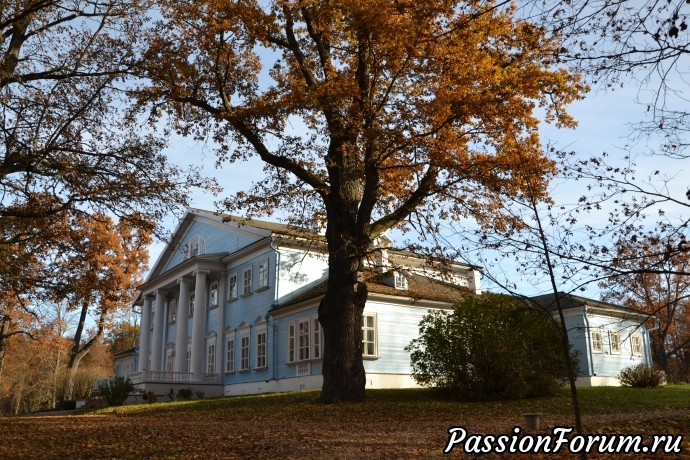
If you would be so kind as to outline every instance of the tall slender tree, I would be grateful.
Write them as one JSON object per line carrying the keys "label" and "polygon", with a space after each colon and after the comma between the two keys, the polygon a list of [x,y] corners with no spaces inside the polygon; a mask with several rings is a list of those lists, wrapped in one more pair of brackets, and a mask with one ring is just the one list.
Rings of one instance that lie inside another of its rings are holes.
{"label": "tall slender tree", "polygon": [[[70,310],[78,312],[78,319],[71,343],[67,367],[67,397],[72,399],[74,383],[80,362],[96,344],[100,342],[118,310],[129,308],[134,298],[137,286],[143,281],[143,273],[147,267],[148,255],[146,248],[151,241],[150,230],[142,227],[133,228],[128,221],[121,220],[116,226],[108,216],[100,215],[78,217],[72,224],[70,251],[57,255],[56,265],[61,274],[60,282],[62,286],[57,291],[59,301],[66,301]],[[87,316],[92,317],[95,322],[95,328],[87,333]]]}

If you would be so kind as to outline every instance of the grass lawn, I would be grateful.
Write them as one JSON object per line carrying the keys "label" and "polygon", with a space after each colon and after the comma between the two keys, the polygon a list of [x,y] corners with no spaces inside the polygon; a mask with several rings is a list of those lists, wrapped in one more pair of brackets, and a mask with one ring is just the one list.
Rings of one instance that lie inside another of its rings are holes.
{"label": "grass lawn", "polygon": [[[429,390],[370,390],[367,403],[323,405],[316,403],[317,392],[278,394],[160,403],[103,409],[80,415],[0,418],[0,458],[200,458],[442,458],[450,426],[463,426],[471,434],[510,434],[514,426],[524,426],[523,412],[539,412],[543,414],[539,433],[549,434],[555,426],[573,426],[569,396],[566,391],[555,397],[520,401],[468,403],[436,400]],[[654,434],[683,434],[682,453],[668,458],[690,458],[690,385],[669,386],[656,389],[604,388],[584,388],[579,390],[586,433],[642,434],[646,439]],[[452,457],[462,456],[461,448],[452,451]],[[605,458],[626,458],[616,455]],[[534,458],[533,454],[519,458]]]}

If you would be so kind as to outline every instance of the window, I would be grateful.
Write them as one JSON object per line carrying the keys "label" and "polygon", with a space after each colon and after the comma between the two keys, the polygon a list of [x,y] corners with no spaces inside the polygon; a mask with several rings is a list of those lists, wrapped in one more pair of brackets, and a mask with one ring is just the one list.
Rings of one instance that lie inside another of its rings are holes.
{"label": "window", "polygon": [[240,371],[245,371],[249,370],[249,355],[250,341],[248,335],[245,335],[240,338],[240,350],[241,354]]}
{"label": "window", "polygon": [[200,235],[196,235],[184,246],[184,258],[185,260],[205,253],[205,243],[203,239]]}
{"label": "window", "polygon": [[166,361],[165,368],[166,372],[172,372],[174,368],[174,349],[172,345],[169,345],[166,349]]}
{"label": "window", "polygon": [[640,333],[636,332],[631,335],[631,350],[633,355],[636,356],[641,356],[642,354],[643,347],[642,346],[642,337]]}
{"label": "window", "polygon": [[318,318],[314,316],[293,322],[288,325],[288,362],[297,362],[321,358],[321,330]]}
{"label": "window", "polygon": [[267,259],[259,263],[258,270],[258,283],[257,290],[262,290],[268,288],[269,282],[269,260]]}
{"label": "window", "polygon": [[256,338],[256,368],[260,369],[267,367],[267,333],[264,326],[264,329],[260,331],[257,329]]}
{"label": "window", "polygon": [[190,317],[194,316],[193,315],[195,304],[195,294],[193,293],[190,294],[189,305],[189,309],[188,316]]}
{"label": "window", "polygon": [[243,295],[247,295],[251,294],[252,290],[252,267],[245,269],[243,273]]}
{"label": "window", "polygon": [[174,298],[169,301],[169,322],[171,323],[175,323],[176,319],[177,305],[177,299]]}
{"label": "window", "polygon": [[603,348],[603,344],[602,333],[600,329],[592,329],[591,332],[591,342],[592,352],[597,353],[603,353],[604,349]]}
{"label": "window", "polygon": [[305,362],[301,362],[297,363],[295,375],[298,376],[306,376],[311,374],[311,369],[310,364],[312,364],[308,361],[303,361]]}
{"label": "window", "polygon": [[407,277],[404,273],[397,271],[395,272],[394,273],[394,285],[395,289],[406,290],[408,289],[408,279]]}
{"label": "window", "polygon": [[288,362],[295,362],[295,323],[290,323],[288,326]]}
{"label": "window", "polygon": [[150,330],[153,331],[155,322],[155,309],[153,308],[151,308],[151,313],[150,326]]}
{"label": "window", "polygon": [[320,337],[321,333],[320,329],[320,325],[318,317],[312,317],[312,335],[313,339],[312,343],[313,351],[313,355],[312,353],[313,358],[321,358],[321,346],[320,348],[321,341]]}
{"label": "window", "polygon": [[618,354],[621,352],[620,345],[620,339],[619,332],[615,331],[609,331],[610,353],[613,354]]}
{"label": "window", "polygon": [[[216,346],[215,343],[210,343],[210,341],[207,345],[207,374],[215,374],[215,350]],[[211,340],[215,341],[215,337]]]}
{"label": "window", "polygon": [[191,341],[188,345],[186,352],[186,372],[190,372],[191,366]]}
{"label": "window", "polygon": [[226,338],[226,353],[225,372],[230,373],[234,372],[234,367],[235,367],[234,363],[235,345],[234,337],[232,338]]}
{"label": "window", "polygon": [[376,328],[376,318],[375,314],[367,314],[363,315],[362,338],[362,355],[365,357],[377,357]]}
{"label": "window", "polygon": [[238,295],[237,278],[237,273],[233,273],[228,275],[227,286],[228,284],[227,300],[233,300],[237,299]]}
{"label": "window", "polygon": [[310,340],[309,321],[307,320],[297,322],[297,327],[298,355],[298,360],[306,360],[310,358]]}
{"label": "window", "polygon": [[218,305],[218,281],[213,281],[210,285],[210,306],[211,308],[219,306]]}

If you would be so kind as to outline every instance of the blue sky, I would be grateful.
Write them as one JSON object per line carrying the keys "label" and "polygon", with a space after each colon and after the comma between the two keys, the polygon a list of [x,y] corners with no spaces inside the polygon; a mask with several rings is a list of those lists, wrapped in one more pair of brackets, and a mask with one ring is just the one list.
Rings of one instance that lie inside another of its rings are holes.
{"label": "blue sky", "polygon": [[[648,114],[642,100],[649,95],[633,82],[612,92],[591,91],[586,98],[571,105],[570,112],[578,121],[577,129],[558,129],[544,124],[542,131],[542,141],[554,144],[560,149],[575,151],[581,157],[597,156],[606,151],[611,161],[621,161],[628,153],[627,146],[636,134],[635,123],[645,120]],[[190,165],[202,167],[204,174],[215,178],[223,188],[223,192],[217,196],[199,191],[191,191],[190,206],[203,209],[216,210],[215,202],[249,187],[253,181],[263,176],[262,163],[256,159],[245,163],[225,164],[220,170],[215,167],[216,160],[211,146],[180,138],[173,138],[167,152],[172,162],[184,167]],[[673,161],[653,154],[655,140],[637,139],[631,150],[635,154],[640,173],[637,178],[643,178],[652,171],[659,168],[676,176],[670,192],[684,196],[688,183],[682,179],[688,174],[682,169],[688,165],[679,160]],[[556,201],[563,204],[572,203],[586,191],[582,183],[564,183],[555,181],[552,188],[552,193]],[[530,282],[521,282],[516,274],[515,279],[519,291],[530,295],[540,293],[542,288]],[[155,262],[164,246],[160,241],[151,247],[151,266]],[[512,280],[515,267],[506,262],[505,266],[495,267]],[[595,225],[606,219],[604,214],[582,217]],[[172,232],[177,222],[172,217],[163,224]],[[591,297],[597,295],[595,287],[587,292]]]}

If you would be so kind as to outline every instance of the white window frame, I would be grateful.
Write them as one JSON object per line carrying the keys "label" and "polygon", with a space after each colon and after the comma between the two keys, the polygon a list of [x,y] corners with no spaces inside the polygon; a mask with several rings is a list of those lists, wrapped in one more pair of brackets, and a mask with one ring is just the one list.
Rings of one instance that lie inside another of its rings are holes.
{"label": "white window frame", "polygon": [[311,319],[312,351],[311,355],[313,359],[319,359],[322,357],[321,354],[322,347],[321,346],[321,326],[317,316],[312,316]]}
{"label": "white window frame", "polygon": [[310,320],[307,318],[296,322],[296,339],[297,351],[296,355],[297,361],[302,361],[309,360],[311,355],[310,353],[311,349],[310,344],[311,340],[310,325]]}
{"label": "white window frame", "polygon": [[233,373],[235,370],[235,340],[234,331],[226,333],[226,338],[225,343],[226,347],[225,373]]}
{"label": "white window frame", "polygon": [[631,352],[633,356],[642,356],[643,352],[643,345],[642,336],[640,332],[634,332],[630,337],[631,348]]}
{"label": "white window frame", "polygon": [[243,296],[251,295],[252,291],[252,279],[253,275],[252,271],[252,267],[248,267],[243,270]]}
{"label": "white window frame", "polygon": [[295,376],[297,377],[302,376],[306,376],[311,375],[311,362],[309,361],[301,361],[296,363],[295,370]]}
{"label": "white window frame", "polygon": [[255,334],[256,351],[255,362],[255,369],[263,369],[267,368],[268,357],[267,336],[267,329],[265,324],[262,326],[257,326]]}
{"label": "white window frame", "polygon": [[196,293],[192,292],[189,297],[189,303],[188,316],[189,318],[193,317],[195,306],[195,294]]}
{"label": "white window frame", "polygon": [[201,236],[198,234],[193,237],[190,240],[185,246],[184,251],[184,260],[200,255],[205,254],[205,242]]}
{"label": "white window frame", "polygon": [[228,275],[227,280],[228,289],[227,296],[228,301],[236,300],[238,297],[238,282],[237,273],[233,272]]}
{"label": "white window frame", "polygon": [[288,334],[287,340],[288,338],[287,351],[287,362],[291,363],[295,362],[296,354],[296,325],[294,321],[288,324]]}
{"label": "white window frame", "polygon": [[322,358],[321,326],[318,320],[318,316],[311,316],[293,321],[288,324],[287,339],[287,363],[296,363],[314,360]]}
{"label": "white window frame", "polygon": [[407,290],[408,288],[408,279],[406,275],[402,272],[398,271],[394,271],[394,285],[395,289],[402,290]]}
{"label": "white window frame", "polygon": [[248,330],[240,335],[240,372],[245,372],[250,370],[250,341],[249,332]]}
{"label": "white window frame", "polygon": [[171,344],[166,347],[166,352],[165,356],[166,360],[165,365],[165,371],[168,372],[172,372],[174,369],[174,359],[175,353],[174,346]]}
{"label": "white window frame", "polygon": [[598,328],[595,328],[590,331],[590,337],[592,352],[595,353],[603,353],[604,351],[603,335],[602,330]]}
{"label": "white window frame", "polygon": [[169,317],[169,323],[172,324],[176,322],[176,317],[178,305],[177,299],[176,298],[172,298],[168,301]]}
{"label": "white window frame", "polygon": [[269,259],[267,258],[259,263],[258,268],[258,272],[257,291],[267,289],[269,286]]}
{"label": "white window frame", "polygon": [[191,341],[189,341],[187,346],[186,353],[186,371],[187,373],[191,372]]}
{"label": "white window frame", "polygon": [[218,302],[219,298],[218,294],[219,292],[219,284],[218,280],[215,280],[210,283],[210,293],[209,297],[210,303],[210,308],[213,308],[218,306]]}
{"label": "white window frame", "polygon": [[609,337],[609,341],[610,351],[611,354],[620,354],[621,350],[620,333],[617,331],[609,331],[608,333]]}
{"label": "white window frame", "polygon": [[216,337],[214,336],[211,338],[207,339],[207,344],[206,351],[207,349],[206,358],[206,374],[215,374],[215,369],[216,347]]}
{"label": "white window frame", "polygon": [[[378,358],[377,327],[377,317],[376,313],[368,313],[362,315],[362,356],[365,358]],[[372,325],[368,325],[370,317]]]}

